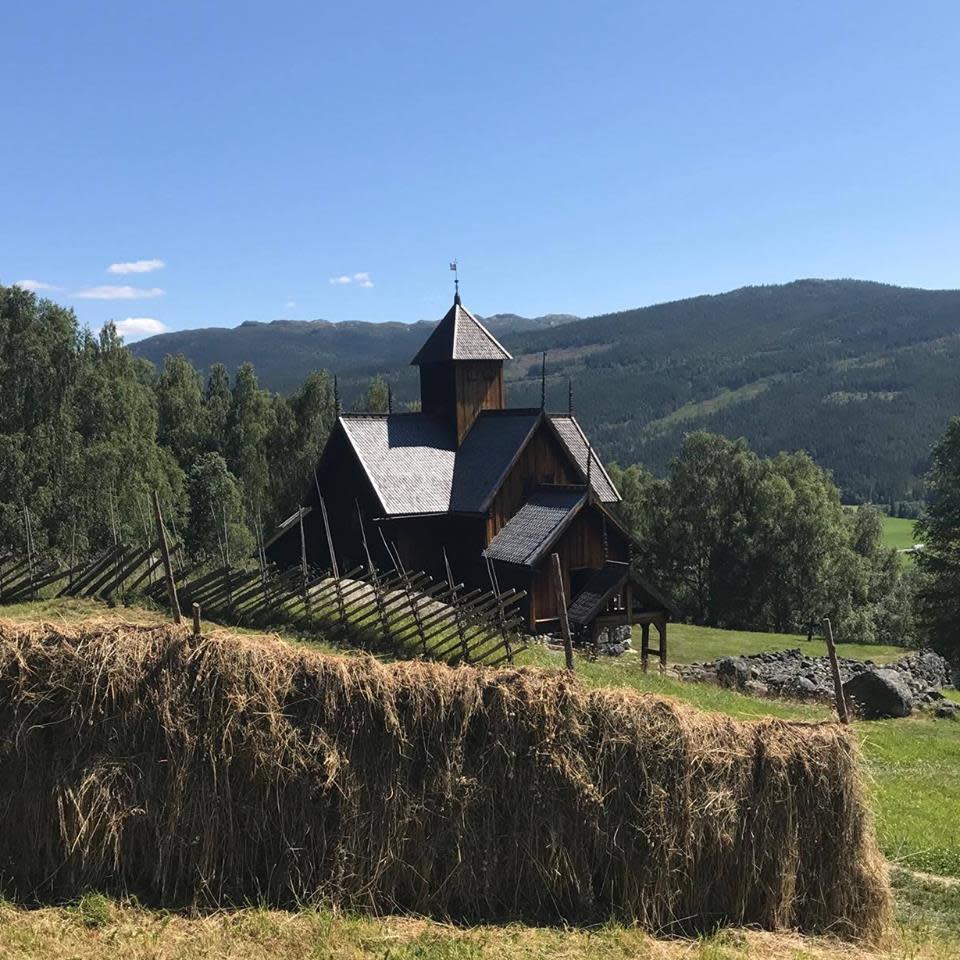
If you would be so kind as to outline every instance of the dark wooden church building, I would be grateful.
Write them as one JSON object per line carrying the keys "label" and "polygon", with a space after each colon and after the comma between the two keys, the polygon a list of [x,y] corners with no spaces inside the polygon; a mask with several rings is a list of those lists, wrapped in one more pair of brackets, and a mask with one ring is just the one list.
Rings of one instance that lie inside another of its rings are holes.
{"label": "dark wooden church building", "polygon": [[300,563],[305,548],[309,564],[321,568],[329,565],[329,551],[320,506],[322,494],[340,570],[364,564],[368,548],[378,566],[391,566],[388,547],[396,552],[406,569],[446,577],[445,556],[456,579],[471,587],[491,588],[491,571],[501,589],[514,586],[527,592],[523,607],[531,632],[557,631],[560,609],[550,557],[558,553],[571,626],[582,635],[609,624],[642,623],[645,642],[652,624],[659,630],[663,655],[671,603],[652,586],[630,572],[633,539],[608,509],[621,498],[571,410],[560,414],[540,409],[510,409],[505,406],[503,364],[512,357],[482,323],[463,306],[459,296],[413,360],[420,372],[421,410],[417,412],[339,415],[317,469],[317,489],[302,513],[287,519],[267,546],[268,557],[284,567]]}

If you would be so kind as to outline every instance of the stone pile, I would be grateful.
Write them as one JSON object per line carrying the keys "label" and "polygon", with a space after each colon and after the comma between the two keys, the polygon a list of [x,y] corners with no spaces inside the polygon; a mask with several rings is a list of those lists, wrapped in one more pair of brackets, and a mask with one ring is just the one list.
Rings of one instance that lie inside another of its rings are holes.
{"label": "stone pile", "polygon": [[598,653],[604,655],[619,656],[632,649],[631,627],[626,625],[605,627],[599,631],[597,646]]}
{"label": "stone pile", "polygon": [[[956,705],[944,699],[941,689],[950,682],[947,662],[935,653],[921,651],[905,656],[892,664],[880,666],[873,662],[839,658],[840,672],[846,694],[861,716],[907,716],[916,705],[935,708],[938,716],[954,716]],[[675,666],[675,671],[681,679],[718,684],[760,696],[768,696],[833,703],[834,689],[829,659],[824,656],[810,656],[797,648],[787,650],[766,652],[745,656],[725,656],[709,662]]]}

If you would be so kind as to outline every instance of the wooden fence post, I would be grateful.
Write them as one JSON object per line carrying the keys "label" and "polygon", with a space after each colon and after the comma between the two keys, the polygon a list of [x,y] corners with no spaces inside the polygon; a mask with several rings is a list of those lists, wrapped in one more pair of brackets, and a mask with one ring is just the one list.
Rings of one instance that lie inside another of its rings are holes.
{"label": "wooden fence post", "polygon": [[566,668],[574,672],[574,664],[572,644],[563,584],[562,570],[558,553],[553,553],[551,558],[556,596],[559,609],[561,626],[564,642]]}
{"label": "wooden fence post", "polygon": [[192,603],[193,625],[193,630],[194,636],[199,637],[201,636],[201,606],[197,603]]}
{"label": "wooden fence post", "polygon": [[162,515],[158,492],[153,490],[153,502],[155,519],[166,578],[168,597],[174,621],[178,625],[182,623],[182,619],[170,555],[169,547]]}
{"label": "wooden fence post", "polygon": [[835,691],[836,706],[841,724],[849,724],[849,717],[841,679],[831,623],[829,617],[823,617],[823,624],[833,678]]}
{"label": "wooden fence post", "polygon": [[[335,550],[330,524],[323,497],[318,494],[328,547],[332,572],[333,576],[339,614],[341,622],[346,621],[346,610]],[[317,480],[318,491],[319,485]]]}

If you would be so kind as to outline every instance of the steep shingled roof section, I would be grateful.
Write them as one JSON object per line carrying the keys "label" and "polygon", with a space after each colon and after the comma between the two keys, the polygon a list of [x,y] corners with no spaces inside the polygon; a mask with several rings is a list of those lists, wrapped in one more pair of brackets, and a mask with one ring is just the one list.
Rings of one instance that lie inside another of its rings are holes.
{"label": "steep shingled roof section", "polygon": [[628,578],[630,573],[629,564],[608,561],[603,568],[593,574],[568,607],[568,618],[571,624],[579,626],[587,624],[601,613],[612,595],[621,588]]}
{"label": "steep shingled roof section", "polygon": [[[588,471],[588,441],[576,418],[571,415],[550,415],[549,419],[569,451],[585,475]],[[592,456],[592,465],[589,470],[592,489],[600,501],[604,503],[620,502],[621,498],[594,449]]]}
{"label": "steep shingled roof section", "polygon": [[567,526],[586,501],[585,490],[552,490],[544,488],[534,492],[519,510],[491,541],[483,554],[489,559],[519,565],[534,566],[556,541]]}
{"label": "steep shingled roof section", "polygon": [[456,456],[455,436],[447,420],[420,413],[379,415],[343,415],[339,421],[380,500],[387,515],[442,513],[449,509]]}
{"label": "steep shingled roof section", "polygon": [[469,431],[457,453],[450,504],[450,511],[476,513],[485,511],[508,471],[526,444],[540,420],[539,411],[482,411]]}
{"label": "steep shingled roof section", "polygon": [[508,352],[484,326],[462,304],[457,296],[452,307],[434,330],[410,364],[417,365],[454,360],[507,360],[512,358]]}

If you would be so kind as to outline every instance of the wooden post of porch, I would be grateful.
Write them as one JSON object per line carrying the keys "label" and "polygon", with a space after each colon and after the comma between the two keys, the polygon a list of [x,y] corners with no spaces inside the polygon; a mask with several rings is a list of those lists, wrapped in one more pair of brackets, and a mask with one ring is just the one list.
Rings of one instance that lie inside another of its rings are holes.
{"label": "wooden post of porch", "polygon": [[645,621],[641,626],[641,662],[642,670],[645,674],[648,671],[650,639],[650,623]]}
{"label": "wooden post of porch", "polygon": [[659,666],[661,672],[665,672],[667,664],[667,622],[665,617],[656,620],[657,629],[659,636]]}

